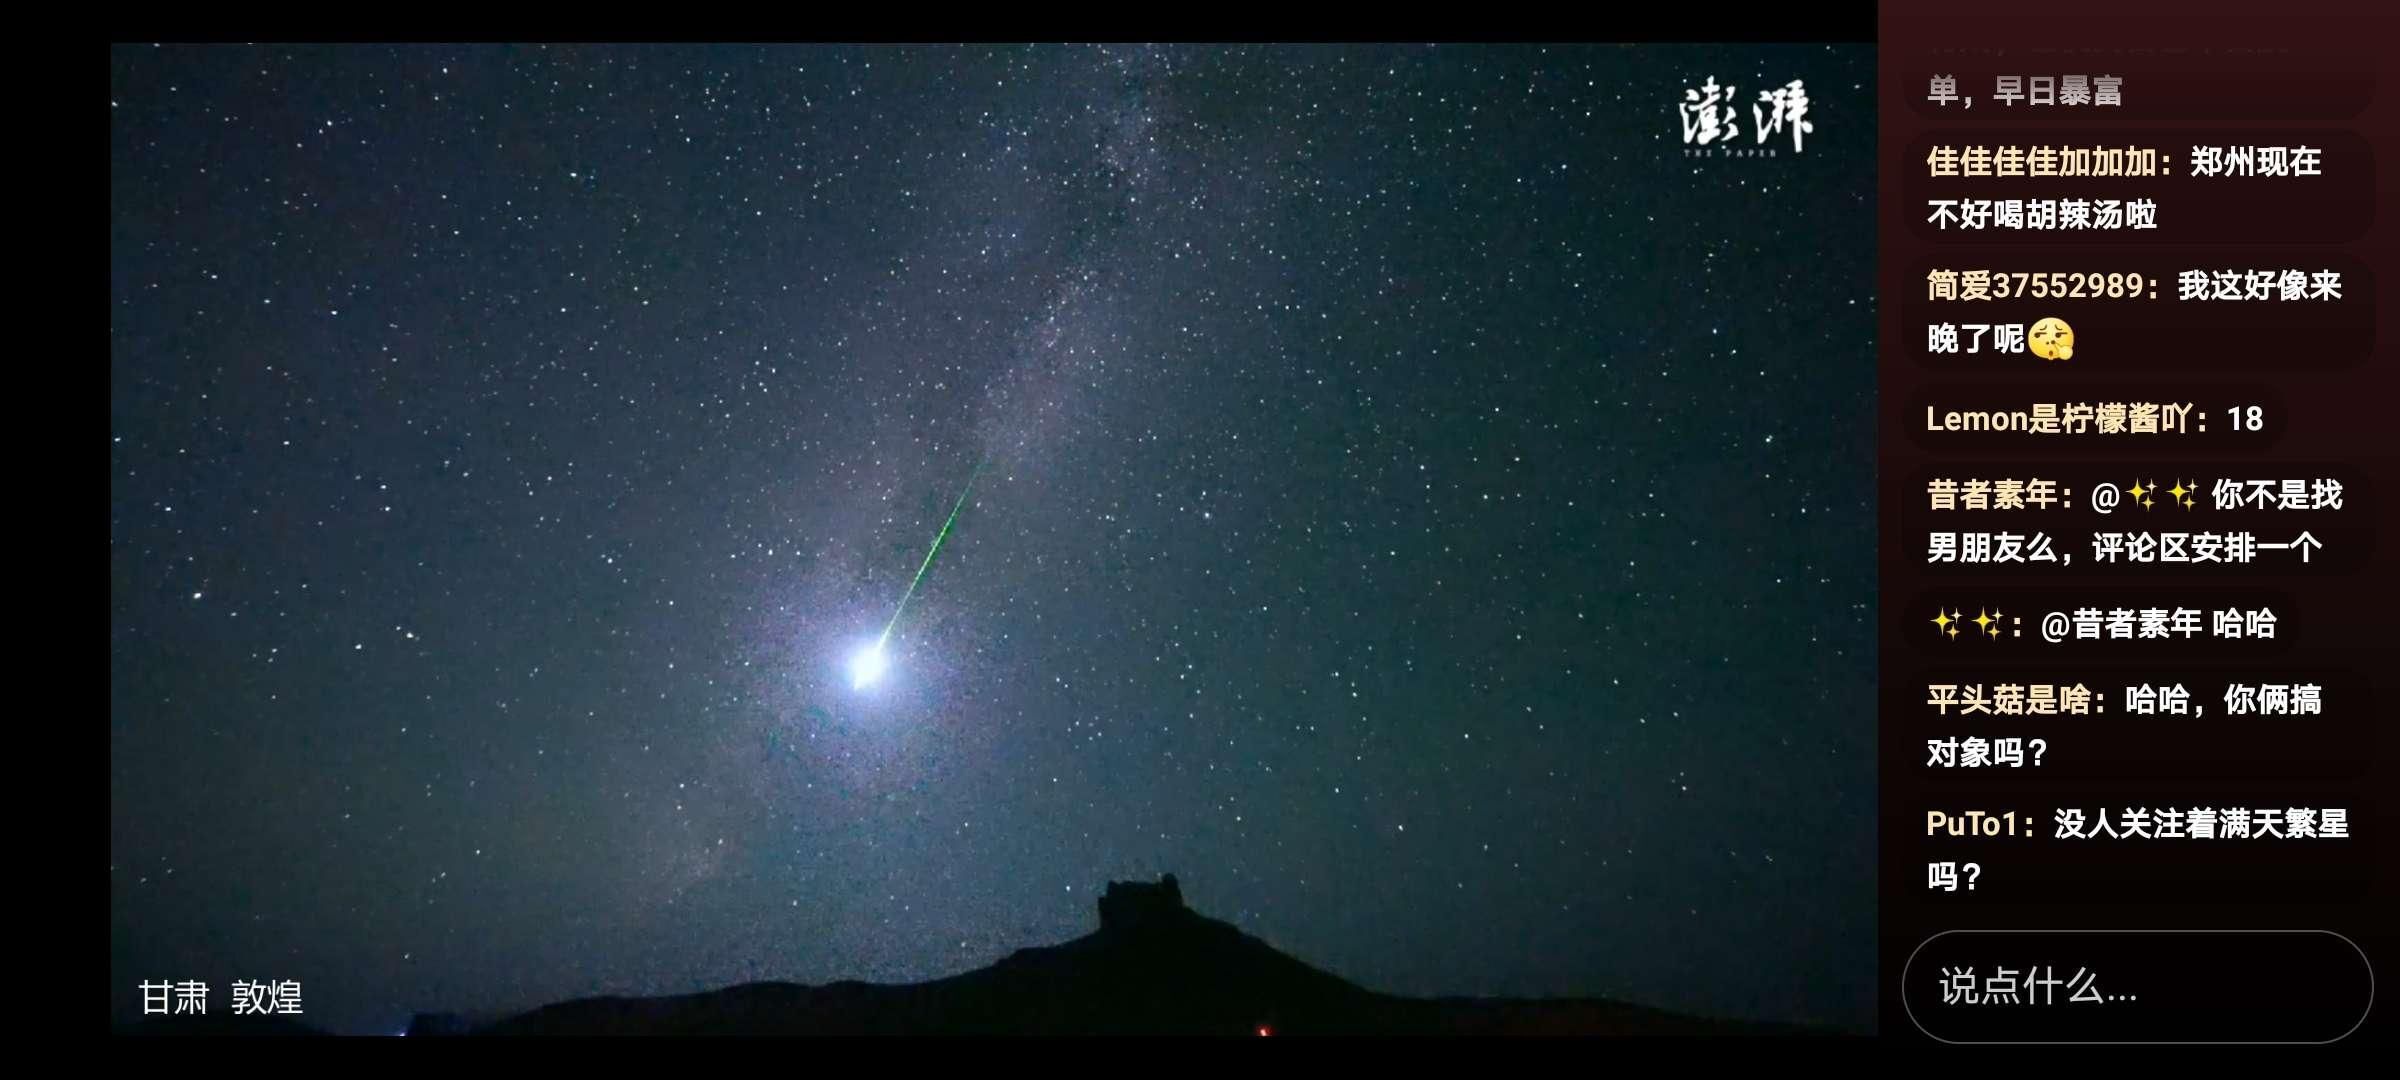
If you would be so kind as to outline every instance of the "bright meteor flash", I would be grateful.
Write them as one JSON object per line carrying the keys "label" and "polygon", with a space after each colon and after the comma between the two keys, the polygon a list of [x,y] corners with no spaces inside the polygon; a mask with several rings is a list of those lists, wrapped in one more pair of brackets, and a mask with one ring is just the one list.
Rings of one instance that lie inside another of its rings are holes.
{"label": "bright meteor flash", "polygon": [[886,625],[875,641],[852,656],[849,667],[854,689],[861,689],[878,681],[889,668],[889,660],[885,647],[907,605],[948,536],[987,460],[979,464],[969,479]]}
{"label": "bright meteor flash", "polygon": [[878,681],[888,668],[889,660],[879,640],[859,650],[850,660],[850,671],[854,689],[863,688]]}

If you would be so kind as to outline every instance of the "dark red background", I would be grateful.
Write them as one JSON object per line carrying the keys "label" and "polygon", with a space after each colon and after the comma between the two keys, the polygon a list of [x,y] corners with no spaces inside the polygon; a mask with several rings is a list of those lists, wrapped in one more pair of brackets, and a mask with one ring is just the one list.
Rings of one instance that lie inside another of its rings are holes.
{"label": "dark red background", "polygon": [[[1911,954],[1940,931],[1975,929],[2324,929],[2352,938],[2383,976],[2395,952],[2389,713],[2400,620],[2390,558],[2352,557],[2301,567],[2083,567],[2092,528],[2310,528],[2330,545],[2389,544],[2400,510],[2372,493],[2392,490],[2400,383],[2392,372],[2393,183],[2400,166],[2400,108],[2390,98],[2399,19],[2383,4],[2115,3],[1887,3],[1880,18],[1881,490],[1884,1033],[1929,1043],[1903,1005],[1901,974]],[[2129,934],[2093,950],[2146,996],[2113,1021],[2022,1012],[1976,1028],[1989,1038],[2107,1040],[2113,1030],[2153,1039],[2176,1014],[2193,1038],[2242,1041],[2313,1029],[2356,973],[2310,973],[2311,953]],[[2330,461],[2360,480],[2340,512],[2189,514],[2185,520],[2012,512],[1934,514],[1925,509],[1925,477],[2056,475],[2081,487],[2100,475],[2317,476]],[[2052,604],[2216,607],[2268,597],[2281,620],[2276,642],[1940,648],[1929,623],[1937,596],[1948,607],[1990,602],[2031,614]],[[2059,806],[2347,806],[2349,841],[2053,841],[2048,830]],[[1998,407],[2004,402],[2106,400],[2192,400],[2216,412],[2206,437],[1943,437],[1922,432],[1924,406]],[[1926,682],[2085,682],[2096,690],[2181,679],[2212,707],[2206,719],[2086,717],[1938,719],[1923,702]],[[2174,154],[2177,175],[2147,181],[1928,177],[1926,146],[2037,138],[2056,144],[2153,144]],[[2145,197],[2158,200],[2162,229],[2153,232],[1934,234],[1922,226],[1926,198]],[[1929,269],[2141,270],[2162,277],[2160,301],[1927,303],[1924,273]],[[2014,567],[1927,567],[1926,530],[2028,530],[2071,519],[2061,549],[2080,553],[2072,575]],[[2342,304],[2174,301],[2173,272],[2206,268],[2346,269]],[[2028,322],[2054,314],[2076,326],[2075,360],[1927,354],[1926,322]],[[2183,165],[2191,144],[2324,145],[2326,178],[2190,178]],[[1989,97],[1994,75],[2122,75],[2122,107],[2000,106]],[[2324,717],[2227,719],[2213,697],[2232,671],[2255,681],[2325,681]],[[1925,767],[1928,736],[2042,736],[2055,767],[1969,771]],[[1957,841],[1923,836],[1926,809],[2014,809],[2035,819],[2034,839]],[[1984,869],[1974,892],[1929,892],[1926,862],[1977,860]],[[2254,437],[2221,432],[2225,404],[2264,404],[2270,429]],[[1955,75],[1974,109],[1938,108],[1922,100],[1932,75]],[[2388,1008],[2380,1004],[2348,1042],[2389,1043]]]}

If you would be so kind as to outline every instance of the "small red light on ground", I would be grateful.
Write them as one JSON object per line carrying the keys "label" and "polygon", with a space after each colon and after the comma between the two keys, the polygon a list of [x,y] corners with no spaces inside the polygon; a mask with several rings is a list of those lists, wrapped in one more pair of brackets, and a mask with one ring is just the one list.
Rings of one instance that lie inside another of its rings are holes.
{"label": "small red light on ground", "polygon": [[1256,1034],[1261,1037],[1272,1036],[1272,1031],[1270,1027],[1266,1025],[1261,1025],[1256,1028]]}

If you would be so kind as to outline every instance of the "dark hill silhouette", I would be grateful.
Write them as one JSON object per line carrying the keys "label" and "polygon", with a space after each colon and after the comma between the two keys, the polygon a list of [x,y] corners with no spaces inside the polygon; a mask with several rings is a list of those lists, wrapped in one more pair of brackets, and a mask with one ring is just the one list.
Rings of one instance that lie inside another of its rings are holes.
{"label": "dark hill silhouette", "polygon": [[117,1035],[138,1036],[314,1037],[328,1034],[287,1015],[236,1015],[220,1011],[203,1015],[189,1015],[147,1018],[140,1022],[112,1027]]}
{"label": "dark hill silhouette", "polygon": [[[1808,1034],[1803,1029],[1693,1018],[1602,1000],[1411,999],[1374,992],[1309,966],[1226,924],[1187,909],[1172,874],[1157,884],[1112,882],[1100,900],[1100,930],[1057,946],[1022,949],[992,966],[939,980],[909,985],[753,983],[701,994],[653,998],[593,998],[557,1004],[472,1029],[472,1034],[522,1035],[1183,1034],[1229,1035],[1386,1034],[1733,1035]],[[445,1025],[426,1023],[421,1033],[440,1033]]]}

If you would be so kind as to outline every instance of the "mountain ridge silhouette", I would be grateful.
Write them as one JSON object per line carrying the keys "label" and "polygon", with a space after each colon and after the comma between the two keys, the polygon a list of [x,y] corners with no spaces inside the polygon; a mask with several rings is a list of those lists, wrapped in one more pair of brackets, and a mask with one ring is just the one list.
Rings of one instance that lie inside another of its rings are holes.
{"label": "mountain ridge silhouette", "polygon": [[559,1002],[479,1025],[441,1014],[420,1014],[409,1034],[771,1036],[876,1035],[1533,1035],[1740,1036],[1834,1034],[1790,1025],[1698,1018],[1605,999],[1411,998],[1373,991],[1290,956],[1229,924],[1185,907],[1174,875],[1155,882],[1111,882],[1099,901],[1101,928],[1060,944],[1020,948],[990,966],[914,984],[876,984],[847,979],[817,986],[783,982],[752,982],[691,994],[649,997],[602,996]]}

